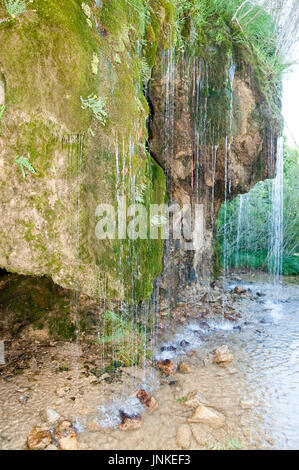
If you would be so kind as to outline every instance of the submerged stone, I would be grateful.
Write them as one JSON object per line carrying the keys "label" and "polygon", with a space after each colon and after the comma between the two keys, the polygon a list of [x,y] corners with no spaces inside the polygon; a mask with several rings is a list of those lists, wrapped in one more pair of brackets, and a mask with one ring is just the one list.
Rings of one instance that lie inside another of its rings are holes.
{"label": "submerged stone", "polygon": [[196,409],[199,405],[203,404],[207,404],[207,400],[206,399],[202,393],[198,391],[192,391],[194,392],[190,392],[187,396],[187,398],[184,404],[187,407]]}
{"label": "submerged stone", "polygon": [[140,428],[142,424],[142,418],[140,414],[132,415],[131,416],[126,413],[122,410],[120,410],[121,422],[121,423],[119,427],[122,431],[136,430]]}
{"label": "submerged stone", "polygon": [[212,427],[217,428],[221,427],[224,425],[225,421],[225,417],[221,413],[217,412],[214,410],[203,405],[199,405],[195,410],[194,414],[188,419],[189,424],[190,423],[200,423],[207,424]]}
{"label": "submerged stone", "polygon": [[159,407],[158,406],[156,399],[152,396],[147,393],[144,389],[140,389],[137,393],[136,396],[140,401],[147,409],[150,413],[155,409]]}
{"label": "submerged stone", "polygon": [[29,450],[44,450],[51,442],[51,435],[49,430],[45,430],[35,426],[32,430],[28,435],[27,440],[27,446]]}
{"label": "submerged stone", "polygon": [[40,414],[42,420],[50,424],[54,424],[59,421],[60,417],[61,418],[59,413],[54,410],[50,408],[48,408],[46,409],[41,411]]}
{"label": "submerged stone", "polygon": [[177,365],[170,360],[168,359],[161,361],[155,361],[154,364],[165,376],[172,376],[176,374],[177,370]]}
{"label": "submerged stone", "polygon": [[61,421],[55,429],[53,434],[54,438],[57,442],[60,449],[63,450],[78,450],[78,445],[76,432],[74,428],[73,427],[71,422],[67,420],[63,420],[65,421]]}
{"label": "submerged stone", "polygon": [[232,361],[233,359],[233,355],[231,354],[227,345],[224,345],[219,348],[214,350],[214,363],[221,364],[227,363]]}
{"label": "submerged stone", "polygon": [[178,370],[180,373],[187,374],[192,373],[193,371],[188,365],[181,361],[178,366]]}
{"label": "submerged stone", "polygon": [[236,286],[234,289],[234,291],[235,293],[240,295],[246,293],[247,291],[247,289],[243,287],[239,286]]}
{"label": "submerged stone", "polygon": [[161,352],[168,351],[176,352],[177,350],[177,348],[171,345],[167,346],[164,346],[160,348]]}

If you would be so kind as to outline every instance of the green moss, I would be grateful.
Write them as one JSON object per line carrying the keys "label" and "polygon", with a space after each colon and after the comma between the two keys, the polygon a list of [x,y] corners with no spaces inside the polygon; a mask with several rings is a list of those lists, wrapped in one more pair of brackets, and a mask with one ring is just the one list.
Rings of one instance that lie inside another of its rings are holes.
{"label": "green moss", "polygon": [[69,129],[75,131],[86,128],[91,118],[81,109],[80,96],[84,96],[97,87],[98,79],[89,70],[89,64],[97,43],[97,34],[88,27],[85,16],[81,8],[81,1],[69,0],[67,9],[60,0],[40,0],[34,4],[34,11],[29,11],[16,22],[8,22],[1,25],[0,34],[0,40],[6,46],[1,55],[1,61],[7,85],[7,107],[29,112],[34,108],[36,113],[46,112],[48,116],[55,116]]}
{"label": "green moss", "polygon": [[[181,15],[177,0],[103,0],[101,8],[96,8],[93,1],[85,1],[93,10],[92,29],[88,25],[79,0],[41,0],[34,3],[34,8],[15,21],[2,23],[0,27],[0,40],[2,44],[1,65],[6,94],[6,109],[1,124],[6,151],[4,168],[6,172],[1,187],[3,195],[11,188],[10,181],[17,181],[17,194],[11,193],[22,211],[25,206],[26,217],[15,221],[17,237],[13,244],[17,251],[25,243],[31,258],[29,263],[35,273],[46,272],[63,285],[73,288],[81,287],[85,292],[110,298],[124,298],[129,302],[137,303],[150,298],[154,279],[161,274],[164,240],[97,240],[95,233],[96,220],[95,211],[98,204],[105,202],[113,204],[116,210],[116,189],[117,185],[116,154],[118,150],[120,176],[125,174],[124,195],[129,206],[134,189],[132,183],[146,185],[145,203],[148,209],[151,203],[164,204],[166,196],[165,175],[144,149],[148,137],[146,123],[149,113],[149,106],[143,94],[142,71],[142,58],[152,68],[159,65],[162,50],[175,46],[177,57],[184,50],[186,59],[191,61],[198,56],[207,68],[210,85],[202,88],[199,100],[203,113],[207,105],[206,139],[210,141],[228,135],[230,94],[227,73],[231,53],[239,65],[249,53],[235,39],[235,28],[218,15],[213,15],[207,23],[198,10],[201,2],[193,2],[187,14]],[[93,93],[106,101],[107,124],[101,127],[89,111],[82,109],[80,97],[85,98]],[[31,159],[38,173],[23,181],[14,164],[17,153]],[[3,234],[2,250],[9,269],[21,269],[9,261],[13,250]],[[72,330],[65,317],[61,325],[52,320],[52,328],[70,335]],[[95,53],[99,58],[97,75],[92,69],[91,64]],[[192,117],[200,125],[200,109]],[[78,210],[80,239],[77,241],[77,220]],[[33,223],[36,214],[40,226]],[[256,120],[262,116],[258,109]],[[220,124],[215,132],[215,122]],[[79,188],[80,204],[78,208]],[[5,13],[1,6],[0,13]]]}
{"label": "green moss", "polygon": [[57,340],[64,340],[71,341],[75,340],[76,336],[76,327],[74,323],[69,319],[67,315],[61,315],[57,318],[53,317],[48,320],[48,326],[50,335]]}

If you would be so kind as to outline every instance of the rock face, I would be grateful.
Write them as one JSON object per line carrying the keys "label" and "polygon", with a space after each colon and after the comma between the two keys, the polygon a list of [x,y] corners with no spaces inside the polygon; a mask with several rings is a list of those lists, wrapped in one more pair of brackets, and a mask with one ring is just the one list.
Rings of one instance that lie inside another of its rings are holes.
{"label": "rock face", "polygon": [[[124,197],[128,208],[133,201],[161,204],[165,199],[165,175],[146,150],[148,105],[140,85],[141,58],[135,46],[144,33],[140,18],[126,1],[102,2],[101,7],[92,6],[92,15],[88,25],[80,2],[45,1],[37,2],[15,21],[2,23],[0,30],[1,57],[0,72],[0,105],[6,106],[1,122],[0,149],[0,235],[0,266],[10,272],[36,276],[47,275],[63,287],[79,290],[91,296],[105,296],[116,299],[125,298],[135,301],[146,299],[151,295],[154,279],[161,273],[162,265],[163,241],[112,237],[98,239],[102,204],[110,204],[115,214],[112,224],[116,221],[119,196]],[[105,113],[94,114],[92,107],[81,106],[88,101],[90,96]],[[25,167],[25,176],[16,160],[17,155],[31,164],[36,173]],[[2,2],[0,8],[0,16],[4,18],[7,14]],[[132,300],[132,278],[134,285]],[[132,249],[136,256],[131,257]]]}
{"label": "rock face", "polygon": [[165,245],[161,291],[168,303],[175,301],[180,288],[195,283],[203,286],[209,284],[217,263],[214,246],[218,213],[224,200],[234,198],[237,194],[246,192],[259,180],[272,176],[271,158],[275,157],[276,138],[266,103],[252,77],[246,64],[239,58],[232,55],[229,62],[221,55],[221,51],[215,48],[212,55],[210,50],[203,51],[203,58],[178,55],[175,49],[161,53],[160,67],[155,68],[150,97],[153,109],[150,148],[155,158],[165,171],[167,180],[167,192],[169,199],[169,206],[174,208],[178,205],[187,222],[189,215],[187,208],[189,204],[195,221],[189,233],[181,230],[180,237],[176,235],[176,226],[181,220],[177,212],[169,229],[171,235]]}
{"label": "rock face", "polygon": [[[0,105],[6,106],[1,121],[0,150],[0,267],[20,274],[51,277],[56,284],[94,296],[138,302],[151,298],[154,280],[164,271],[160,282],[161,297],[176,301],[178,284],[207,283],[213,271],[213,242],[218,211],[224,199],[246,191],[257,181],[269,176],[268,150],[275,148],[277,127],[240,50],[231,46],[220,47],[216,42],[194,44],[194,50],[183,52],[175,46],[177,9],[175,0],[150,0],[151,12],[147,21],[127,0],[90,2],[88,18],[79,1],[46,0],[37,2],[15,21],[1,23]],[[149,216],[143,232],[128,225],[133,213],[127,209],[133,203],[162,205],[168,200],[169,204],[177,203],[188,219],[186,204],[198,209],[194,237],[187,233],[165,243],[163,238],[148,237],[148,231],[160,221]],[[102,204],[108,204],[111,217],[108,226],[104,223],[108,208]],[[149,139],[147,125],[151,103],[151,112]],[[6,9],[1,5],[0,16],[6,17]],[[150,72],[153,78],[151,86],[147,84]],[[148,104],[143,92],[143,86],[147,90]],[[275,160],[275,152],[271,151],[272,165]]]}

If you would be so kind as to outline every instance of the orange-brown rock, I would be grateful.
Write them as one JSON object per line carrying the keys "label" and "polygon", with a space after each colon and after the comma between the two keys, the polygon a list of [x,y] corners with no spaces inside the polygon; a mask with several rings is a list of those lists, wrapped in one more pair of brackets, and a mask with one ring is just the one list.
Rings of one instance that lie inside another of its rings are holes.
{"label": "orange-brown rock", "polygon": [[230,352],[228,346],[224,345],[219,348],[214,350],[214,363],[220,364],[224,364],[232,361],[233,360],[233,356]]}
{"label": "orange-brown rock", "polygon": [[150,413],[155,409],[159,407],[158,406],[156,399],[152,396],[147,393],[144,389],[139,389],[136,395],[136,396],[140,401],[147,409]]}
{"label": "orange-brown rock", "polygon": [[51,442],[51,435],[49,431],[50,430],[44,430],[39,428],[36,425],[28,435],[27,440],[27,446],[29,450],[44,450]]}
{"label": "orange-brown rock", "polygon": [[125,411],[120,410],[121,419],[121,423],[119,427],[122,431],[125,431],[136,430],[140,428],[142,424],[142,419],[141,415],[137,414],[137,415],[130,416],[124,412]]}
{"label": "orange-brown rock", "polygon": [[78,450],[78,445],[76,433],[74,428],[73,427],[71,422],[67,420],[63,420],[65,421],[60,422],[54,431],[54,439],[57,440],[58,445],[61,450]]}
{"label": "orange-brown rock", "polygon": [[192,373],[193,371],[189,366],[182,361],[181,361],[178,366],[178,370],[180,373],[187,374]]}
{"label": "orange-brown rock", "polygon": [[195,410],[193,414],[188,420],[189,423],[198,423],[207,424],[212,427],[217,428],[221,427],[224,425],[225,421],[225,416],[220,413],[212,409],[202,405],[199,405]]}
{"label": "orange-brown rock", "polygon": [[155,361],[154,363],[155,367],[162,371],[162,373],[166,376],[172,376],[176,374],[177,370],[177,365],[170,360],[168,359],[161,361]]}

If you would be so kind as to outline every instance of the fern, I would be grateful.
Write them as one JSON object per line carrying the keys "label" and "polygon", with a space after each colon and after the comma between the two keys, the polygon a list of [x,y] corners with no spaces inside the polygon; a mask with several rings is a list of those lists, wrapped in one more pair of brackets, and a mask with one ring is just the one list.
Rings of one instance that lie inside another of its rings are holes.
{"label": "fern", "polygon": [[147,188],[147,185],[144,183],[140,183],[140,185],[136,186],[134,192],[135,201],[139,203],[144,203],[145,192]]}
{"label": "fern", "polygon": [[142,81],[146,83],[151,79],[151,69],[147,62],[145,58],[142,58],[141,69]]}
{"label": "fern", "polygon": [[4,0],[4,3],[8,13],[12,18],[15,18],[25,12],[27,8],[27,0]]}
{"label": "fern", "polygon": [[26,169],[31,172],[31,173],[36,174],[36,170],[35,169],[26,157],[22,157],[16,156],[16,163],[19,167],[22,173],[24,179],[25,177],[26,179]]}
{"label": "fern", "polygon": [[87,99],[84,99],[82,96],[80,97],[82,105],[82,109],[91,109],[93,113],[97,120],[99,120],[102,125],[106,124],[107,113],[105,110],[105,101],[101,98],[99,98],[95,95],[89,95]]}
{"label": "fern", "polygon": [[167,223],[167,219],[164,215],[158,214],[151,216],[150,222],[152,226],[159,227],[165,226]]}
{"label": "fern", "polygon": [[107,351],[112,348],[113,352],[117,352],[117,357],[123,366],[131,366],[138,362],[139,358],[144,352],[144,343],[145,339],[142,332],[141,332],[131,319],[127,316],[126,312],[123,312],[123,318],[118,314],[111,310],[104,312],[103,319],[104,323],[103,328],[103,335],[100,340]]}

